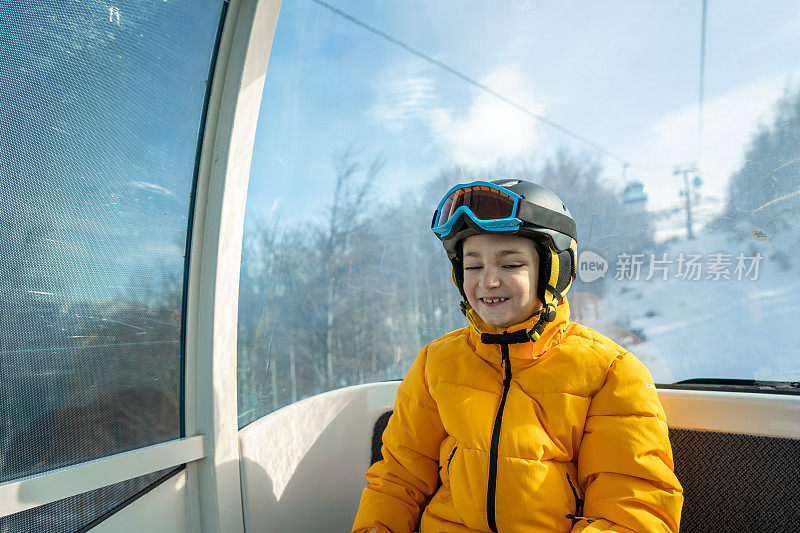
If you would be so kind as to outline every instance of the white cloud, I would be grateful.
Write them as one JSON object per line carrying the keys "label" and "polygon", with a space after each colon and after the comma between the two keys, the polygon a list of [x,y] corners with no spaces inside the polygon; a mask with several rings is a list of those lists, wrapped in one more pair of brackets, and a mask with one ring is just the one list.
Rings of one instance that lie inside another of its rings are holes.
{"label": "white cloud", "polygon": [[787,42],[793,44],[796,42],[797,35],[800,30],[800,10],[797,10],[794,15],[786,18],[783,24],[772,33],[770,37],[770,43],[776,43]]}
{"label": "white cloud", "polygon": [[[431,130],[436,141],[442,145],[450,160],[461,165],[480,167],[491,166],[499,160],[512,160],[529,156],[538,139],[536,122],[495,97],[475,88],[473,101],[465,111],[460,113],[450,108],[442,107],[432,110],[429,118]],[[542,106],[536,99],[518,71],[512,67],[507,66],[478,81],[538,114],[542,111]]]}
{"label": "white cloud", "polygon": [[[471,101],[466,108],[452,106],[440,95],[440,91],[427,65],[410,62],[395,71],[387,78],[378,84],[379,98],[370,110],[372,118],[393,134],[407,134],[413,128],[419,128],[430,137],[432,145],[440,148],[443,161],[471,167],[492,167],[498,160],[511,161],[529,156],[538,139],[536,121],[493,96],[476,88],[471,89]],[[542,104],[536,99],[518,70],[511,66],[506,66],[479,80],[479,82],[536,113],[542,113]]]}

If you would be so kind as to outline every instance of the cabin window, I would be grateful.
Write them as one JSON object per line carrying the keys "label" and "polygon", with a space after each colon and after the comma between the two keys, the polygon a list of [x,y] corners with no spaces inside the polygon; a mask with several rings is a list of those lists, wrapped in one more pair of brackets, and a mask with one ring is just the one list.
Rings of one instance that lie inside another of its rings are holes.
{"label": "cabin window", "polygon": [[[182,332],[187,243],[199,134],[223,0],[205,2],[201,9],[194,1],[146,2],[115,0],[108,2],[69,2],[57,0],[0,3],[0,354],[0,483],[178,438],[182,433]],[[134,480],[90,497],[94,511],[84,512],[87,505],[60,502],[0,519],[1,530],[75,531],[110,508],[105,503],[124,501],[144,485]],[[78,513],[67,512],[72,504],[83,509]]]}
{"label": "cabin window", "polygon": [[799,315],[798,252],[800,96],[800,55],[790,21],[797,21],[797,7],[708,7],[701,88],[701,3],[685,6],[540,3],[523,1],[376,4],[304,1],[283,4],[273,44],[254,149],[246,215],[239,302],[239,426],[293,401],[338,387],[403,376],[420,347],[448,331],[465,325],[442,249],[428,228],[435,203],[452,184],[479,178],[524,178],[547,185],[561,196],[576,218],[579,236],[578,278],[568,294],[573,319],[610,336],[643,360],[658,383],[668,384],[689,379],[781,383],[800,381],[800,346],[792,332]]}
{"label": "cabin window", "polygon": [[70,533],[87,530],[101,521],[129,502],[139,494],[155,486],[183,468],[168,469],[139,477],[30,509],[0,519],[0,530],[4,533],[27,533],[31,532]]}

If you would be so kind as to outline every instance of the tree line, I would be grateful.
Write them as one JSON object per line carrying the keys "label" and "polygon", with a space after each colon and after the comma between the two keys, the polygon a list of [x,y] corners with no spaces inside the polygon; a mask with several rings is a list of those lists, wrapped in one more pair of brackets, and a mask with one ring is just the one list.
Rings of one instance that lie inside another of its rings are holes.
{"label": "tree line", "polygon": [[510,170],[499,167],[486,172],[459,167],[445,169],[414,191],[402,191],[400,202],[372,197],[379,184],[383,162],[379,156],[367,163],[349,148],[335,156],[332,167],[333,195],[322,218],[288,226],[261,218],[245,235],[240,282],[239,317],[239,421],[242,426],[273,410],[307,396],[349,385],[403,377],[421,346],[452,330],[467,324],[458,307],[460,297],[450,278],[450,264],[438,240],[430,230],[430,219],[441,196],[455,183],[480,179],[519,178],[541,183],[560,195],[577,220],[580,246],[604,254],[650,246],[653,231],[645,214],[627,214],[616,190],[604,181],[600,164],[592,157],[561,151],[541,164]]}
{"label": "tree line", "polygon": [[[420,347],[441,335],[466,324],[458,308],[459,295],[450,279],[450,265],[441,247],[429,229],[432,213],[441,196],[454,184],[477,179],[523,178],[547,186],[560,196],[577,221],[579,250],[591,250],[612,261],[619,253],[645,253],[656,249],[652,219],[647,213],[626,211],[617,188],[605,176],[600,162],[592,156],[561,150],[540,163],[509,169],[501,165],[487,171],[456,166],[442,170],[415,191],[402,191],[403,205],[386,200],[379,204],[371,195],[380,181],[383,162],[379,157],[366,164],[350,149],[333,158],[334,193],[324,219],[310,220],[289,230],[277,221],[260,220],[254,229],[245,233],[240,284],[239,315],[239,400],[240,426],[301,398],[348,385],[403,377]],[[786,91],[776,103],[774,117],[754,134],[747,149],[743,166],[731,176],[724,212],[709,228],[734,231],[740,223],[754,224],[770,232],[793,228],[800,213],[800,87]],[[587,285],[577,279],[571,290],[601,294],[607,287],[602,280]]]}
{"label": "tree line", "polygon": [[770,233],[787,229],[794,226],[800,215],[800,173],[798,169],[800,162],[800,84],[794,89],[789,85],[775,104],[772,120],[761,124],[751,139],[741,168],[730,177],[724,214],[717,223],[729,229],[741,221],[751,223]]}

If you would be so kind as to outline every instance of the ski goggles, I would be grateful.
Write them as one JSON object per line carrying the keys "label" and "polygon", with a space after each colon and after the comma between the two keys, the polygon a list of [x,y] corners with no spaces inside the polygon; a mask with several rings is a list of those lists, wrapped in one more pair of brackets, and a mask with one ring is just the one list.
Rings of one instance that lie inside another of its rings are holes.
{"label": "ski goggles", "polygon": [[477,181],[467,184],[458,185],[449,190],[439,204],[434,215],[431,228],[440,238],[445,238],[452,230],[457,221],[463,216],[468,216],[477,226],[486,231],[497,232],[513,231],[518,229],[524,221],[518,217],[520,204],[522,198],[508,189],[489,182]]}
{"label": "ski goggles", "polygon": [[456,185],[444,196],[436,210],[431,225],[432,229],[440,239],[446,240],[457,225],[460,230],[459,222],[465,215],[478,227],[487,232],[512,232],[517,230],[525,223],[541,228],[554,230],[575,239],[577,235],[574,220],[570,217],[536,204],[529,202],[510,190],[496,184],[484,181],[477,181],[466,184]]}

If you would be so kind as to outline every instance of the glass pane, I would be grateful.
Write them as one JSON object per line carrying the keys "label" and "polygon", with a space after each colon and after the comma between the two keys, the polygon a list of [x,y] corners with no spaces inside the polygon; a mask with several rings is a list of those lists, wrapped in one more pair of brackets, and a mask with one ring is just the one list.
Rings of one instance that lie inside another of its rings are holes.
{"label": "glass pane", "polygon": [[147,2],[121,0],[110,3],[39,0],[0,3],[0,362],[0,482],[180,437],[180,404],[181,318],[188,220],[198,138],[210,66],[223,0],[198,3],[193,1]]}
{"label": "glass pane", "polygon": [[170,468],[58,501],[0,518],[0,533],[25,533],[36,532],[59,533],[73,533],[101,517],[116,510],[146,489],[166,479],[175,473],[176,469]]}
{"label": "glass pane", "polygon": [[568,295],[573,318],[619,341],[647,364],[658,383],[705,377],[800,380],[800,348],[791,333],[798,316],[798,192],[800,53],[794,29],[800,10],[794,2],[742,2],[723,8],[710,2],[701,62],[701,4],[669,5],[658,2],[436,2],[368,3],[340,0],[335,11],[312,1],[283,4],[272,50],[251,169],[240,290],[240,425],[299,398],[340,386],[402,376],[423,344],[464,325],[442,248],[428,228],[437,202],[452,184],[480,178],[524,178],[547,185],[562,197],[577,221],[580,275]]}

